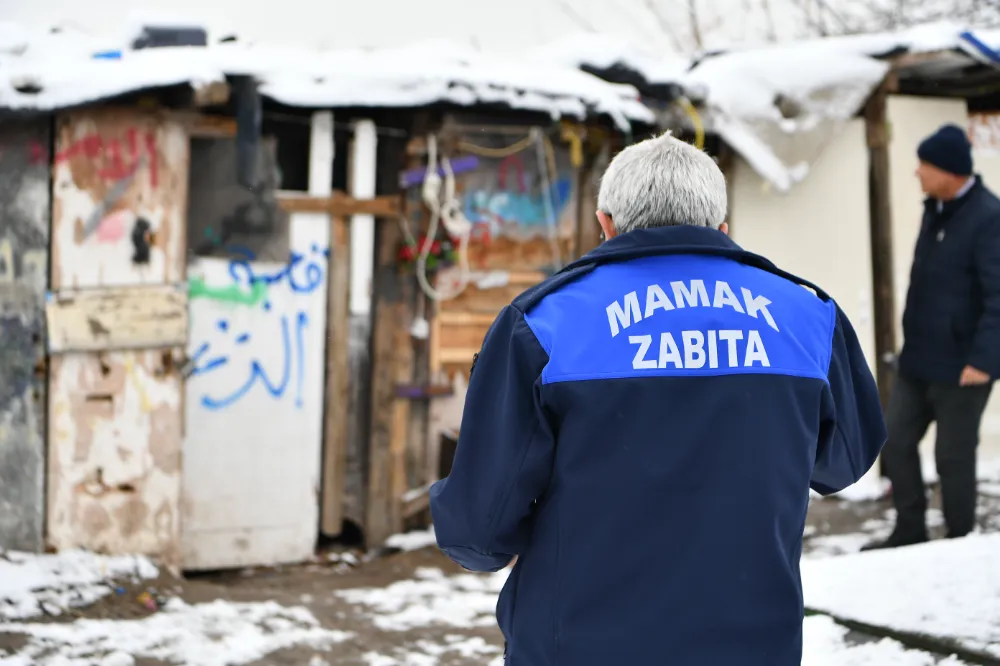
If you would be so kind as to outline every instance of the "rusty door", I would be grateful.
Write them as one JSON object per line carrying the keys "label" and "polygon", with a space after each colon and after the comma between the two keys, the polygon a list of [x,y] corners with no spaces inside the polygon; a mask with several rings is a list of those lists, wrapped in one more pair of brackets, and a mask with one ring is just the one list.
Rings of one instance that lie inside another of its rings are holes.
{"label": "rusty door", "polygon": [[144,553],[176,562],[178,554],[183,381],[173,362],[182,355],[187,333],[187,301],[182,282],[185,268],[185,223],[189,156],[188,138],[182,125],[166,116],[134,109],[90,109],[58,116],[53,161],[52,290],[47,303],[50,366],[47,540],[55,549],[82,547],[109,553]]}
{"label": "rusty door", "polygon": [[40,118],[22,121],[6,120],[0,122],[0,378],[0,541],[0,548],[36,551],[43,546],[44,486],[44,390],[44,316],[49,228],[49,181],[48,158],[50,138],[50,119]]}

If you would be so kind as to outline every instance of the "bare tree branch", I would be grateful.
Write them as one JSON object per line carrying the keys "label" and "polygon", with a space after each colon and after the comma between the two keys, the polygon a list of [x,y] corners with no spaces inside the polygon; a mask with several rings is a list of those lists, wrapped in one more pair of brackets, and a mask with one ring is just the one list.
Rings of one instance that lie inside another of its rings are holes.
{"label": "bare tree branch", "polygon": [[766,33],[765,37],[768,42],[776,42],[778,39],[773,15],[770,0],[761,0],[761,4],[764,15],[766,27]]}
{"label": "bare tree branch", "polygon": [[697,3],[697,0],[687,0],[687,4],[688,16],[693,39],[698,50],[703,50],[703,41],[696,3]]}
{"label": "bare tree branch", "polygon": [[653,14],[661,30],[667,37],[674,49],[679,52],[684,52],[684,49],[671,22],[667,18],[660,10],[658,3],[654,0],[644,0],[644,4],[649,11]]}

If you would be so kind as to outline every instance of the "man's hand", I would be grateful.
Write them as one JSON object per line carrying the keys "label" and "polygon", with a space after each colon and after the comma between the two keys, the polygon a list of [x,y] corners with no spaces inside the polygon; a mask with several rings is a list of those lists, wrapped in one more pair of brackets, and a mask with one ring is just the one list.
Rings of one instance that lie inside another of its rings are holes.
{"label": "man's hand", "polygon": [[962,371],[959,384],[964,387],[969,386],[978,386],[988,383],[992,378],[987,374],[968,364]]}

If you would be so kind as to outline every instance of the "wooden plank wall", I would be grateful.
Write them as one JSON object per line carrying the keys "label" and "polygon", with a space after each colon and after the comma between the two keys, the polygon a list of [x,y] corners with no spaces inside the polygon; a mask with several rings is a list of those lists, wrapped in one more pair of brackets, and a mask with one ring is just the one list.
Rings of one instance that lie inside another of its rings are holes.
{"label": "wooden plank wall", "polygon": [[[408,228],[418,238],[427,228],[428,216],[417,186],[402,194],[406,226],[385,219],[377,227],[377,254],[374,283],[369,460],[364,535],[369,546],[379,546],[389,535],[427,520],[427,488],[439,475],[438,446],[443,429],[457,429],[470,365],[498,311],[554,270],[599,244],[599,229],[594,217],[599,177],[614,149],[614,136],[598,130],[579,143],[574,157],[572,135],[585,136],[578,128],[546,127],[552,147],[540,156],[537,145],[524,141],[531,128],[498,128],[476,124],[474,132],[451,117],[436,125],[424,116],[425,127],[436,127],[441,154],[454,158],[477,154],[478,167],[457,177],[456,188],[466,217],[476,225],[468,256],[473,279],[458,297],[438,302],[427,299],[416,282],[412,266],[401,268],[396,260]],[[426,131],[415,130],[406,148],[408,170],[426,166]],[[557,232],[554,238],[543,197],[542,163],[546,164]],[[410,334],[414,319],[422,315],[430,322],[429,338],[423,339]],[[521,142],[520,150],[508,148]]]}

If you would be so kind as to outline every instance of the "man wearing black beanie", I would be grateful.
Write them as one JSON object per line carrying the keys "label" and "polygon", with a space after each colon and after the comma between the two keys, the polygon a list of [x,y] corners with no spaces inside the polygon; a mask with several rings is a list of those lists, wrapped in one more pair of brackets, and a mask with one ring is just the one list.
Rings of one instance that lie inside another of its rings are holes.
{"label": "man wearing black beanie", "polygon": [[981,418],[995,379],[1000,377],[1000,201],[973,172],[971,145],[964,129],[947,124],[919,144],[917,176],[927,197],[915,252],[903,320],[904,343],[886,416],[889,437],[882,453],[885,472],[892,484],[892,495],[897,514],[896,528],[888,539],[865,546],[864,550],[902,546],[927,541],[926,498],[917,446],[932,421],[938,426],[935,452],[948,538],[963,537],[974,529],[976,505],[976,456]]}

